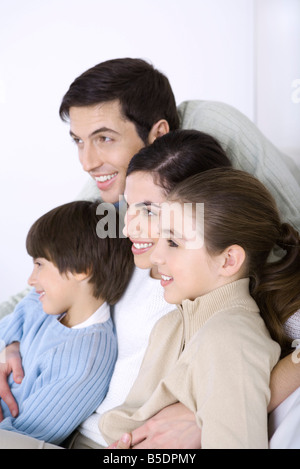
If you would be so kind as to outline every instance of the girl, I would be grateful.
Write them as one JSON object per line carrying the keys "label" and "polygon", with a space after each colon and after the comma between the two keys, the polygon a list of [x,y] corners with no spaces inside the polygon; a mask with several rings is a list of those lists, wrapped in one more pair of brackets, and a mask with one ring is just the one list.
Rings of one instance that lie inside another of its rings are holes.
{"label": "girl", "polygon": [[[162,408],[180,400],[195,414],[198,426],[202,431],[202,448],[268,448],[267,407],[270,396],[269,384],[270,374],[280,355],[280,347],[270,336],[262,317],[268,326],[272,336],[285,348],[286,340],[281,328],[282,312],[294,312],[300,305],[299,284],[299,236],[291,226],[281,223],[274,201],[262,184],[247,173],[227,168],[209,170],[184,181],[168,196],[169,201],[190,204],[204,203],[204,243],[202,247],[191,245],[191,223],[187,223],[181,232],[170,222],[168,239],[162,234],[150,257],[161,275],[167,301],[178,304],[178,308],[160,320],[152,333],[140,373],[124,404],[108,413],[101,419],[101,428],[110,443],[125,431],[131,431]],[[267,259],[275,243],[288,250],[282,260],[269,265]]]}

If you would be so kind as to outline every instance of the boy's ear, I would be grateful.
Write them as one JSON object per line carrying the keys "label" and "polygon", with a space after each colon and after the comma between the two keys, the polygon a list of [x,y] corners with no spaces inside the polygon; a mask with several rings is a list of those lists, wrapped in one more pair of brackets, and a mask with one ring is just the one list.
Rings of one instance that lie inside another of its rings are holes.
{"label": "boy's ear", "polygon": [[81,282],[89,278],[90,277],[90,273],[86,272],[81,272],[83,273],[74,273],[73,276],[78,282]]}
{"label": "boy's ear", "polygon": [[169,125],[167,121],[165,119],[161,119],[153,125],[149,133],[148,138],[148,144],[152,144],[156,138],[160,137],[168,133],[170,129],[169,130]]}
{"label": "boy's ear", "polygon": [[241,269],[244,263],[246,256],[244,249],[238,245],[232,245],[226,249],[222,254],[223,261],[221,266],[221,270],[220,272],[222,276],[229,277],[237,274]]}

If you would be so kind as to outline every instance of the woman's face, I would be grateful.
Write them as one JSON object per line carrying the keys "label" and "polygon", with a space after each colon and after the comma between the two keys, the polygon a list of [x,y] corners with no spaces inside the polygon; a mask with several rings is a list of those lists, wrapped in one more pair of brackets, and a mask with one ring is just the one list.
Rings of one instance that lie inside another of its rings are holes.
{"label": "woman's face", "polygon": [[143,269],[152,267],[150,260],[150,256],[158,240],[159,234],[159,216],[160,204],[166,200],[163,189],[155,184],[151,173],[139,171],[133,173],[126,178],[126,182],[124,196],[128,206],[125,218],[125,224],[123,232],[125,236],[129,237],[133,244],[132,249],[136,266]]}

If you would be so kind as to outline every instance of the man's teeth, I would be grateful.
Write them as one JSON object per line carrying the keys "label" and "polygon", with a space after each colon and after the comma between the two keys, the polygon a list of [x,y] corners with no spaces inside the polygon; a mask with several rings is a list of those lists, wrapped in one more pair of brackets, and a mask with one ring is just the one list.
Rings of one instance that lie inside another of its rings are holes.
{"label": "man's teeth", "polygon": [[111,179],[117,175],[117,173],[114,173],[114,174],[99,176],[100,177],[95,177],[95,180],[99,182],[104,182]]}
{"label": "man's teeth", "polygon": [[45,295],[45,291],[44,291],[40,293],[40,297],[41,297]]}
{"label": "man's teeth", "polygon": [[152,243],[133,243],[133,244],[136,249],[142,249],[150,247],[154,244]]}
{"label": "man's teeth", "polygon": [[170,280],[173,278],[162,274],[161,275],[162,279],[166,281]]}

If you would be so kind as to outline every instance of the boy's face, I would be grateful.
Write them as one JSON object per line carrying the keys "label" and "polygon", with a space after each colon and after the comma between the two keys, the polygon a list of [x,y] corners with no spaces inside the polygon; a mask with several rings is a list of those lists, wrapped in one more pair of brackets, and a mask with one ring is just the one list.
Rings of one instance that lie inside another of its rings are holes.
{"label": "boy's face", "polygon": [[100,195],[104,202],[114,203],[119,201],[119,196],[123,196],[125,185],[125,178],[128,165],[131,159],[141,148],[145,146],[143,141],[138,135],[134,123],[126,119],[122,115],[118,100],[91,106],[79,107],[71,107],[69,112],[70,120],[70,133],[78,148],[79,158],[83,168],[95,180],[100,191]]}
{"label": "boy's face", "polygon": [[44,313],[54,315],[61,314],[70,310],[75,300],[78,287],[78,283],[75,276],[70,273],[62,275],[54,264],[44,258],[34,259],[34,265],[32,273],[28,280],[29,285],[35,287],[36,292],[40,295],[39,298],[42,304]]}

